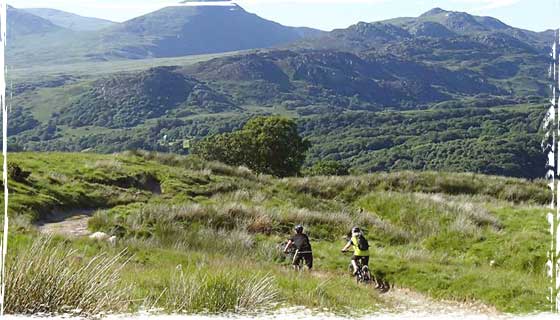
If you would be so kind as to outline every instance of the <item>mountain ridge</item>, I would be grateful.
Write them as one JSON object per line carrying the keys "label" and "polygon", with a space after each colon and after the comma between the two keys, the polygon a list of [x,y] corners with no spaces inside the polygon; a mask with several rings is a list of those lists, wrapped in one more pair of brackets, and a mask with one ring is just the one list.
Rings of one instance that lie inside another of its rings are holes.
{"label": "mountain ridge", "polygon": [[76,31],[95,31],[117,24],[117,23],[109,20],[84,16],[60,10],[48,8],[26,8],[22,10],[50,21],[54,24],[64,28]]}
{"label": "mountain ridge", "polygon": [[[463,12],[447,11],[440,8],[434,8],[415,18],[408,17],[391,19],[375,22],[361,22],[342,29],[336,29],[329,32],[303,27],[288,27],[259,17],[246,11],[238,5],[233,6],[183,6],[167,7],[121,23],[117,23],[90,33],[74,32],[67,32],[67,41],[50,41],[42,46],[36,44],[27,49],[28,42],[38,42],[37,36],[25,37],[13,47],[19,54],[12,58],[14,64],[36,64],[44,62],[55,63],[67,63],[71,61],[98,61],[168,57],[236,51],[250,49],[277,47],[296,49],[300,47],[314,49],[331,49],[347,51],[363,50],[404,40],[409,40],[420,37],[449,39],[461,36],[476,41],[489,41],[488,36],[516,50],[521,47],[519,43],[511,45],[514,38],[540,51],[547,50],[552,39],[553,31],[546,31],[539,33],[512,27],[492,17],[474,16]],[[43,35],[63,30],[72,31],[67,28],[57,29],[44,27]],[[17,22],[19,14],[15,14],[14,29],[22,28]],[[72,42],[73,50],[67,51],[68,44]],[[18,13],[18,9],[12,7],[11,14]],[[32,51],[38,53],[25,55],[25,51]],[[24,25],[31,25],[25,21]],[[55,51],[59,54],[50,54]],[[43,20],[44,24],[49,20]]]}
{"label": "mountain ridge", "polygon": [[[10,10],[10,20],[17,29],[29,24],[30,17],[52,27],[44,30],[43,34],[51,34],[63,30],[68,34],[44,43],[34,34],[20,32],[17,41],[11,46],[13,50],[7,53],[15,52],[19,54],[9,56],[10,64],[22,65],[47,63],[52,64],[75,62],[172,57],[201,54],[228,52],[250,49],[265,48],[287,43],[306,37],[312,37],[322,33],[322,31],[309,28],[289,27],[262,18],[246,11],[239,6],[170,6],[130,20],[93,31],[81,32],[60,27],[47,20],[34,15],[24,10],[14,8]],[[72,50],[67,49],[71,46]]]}

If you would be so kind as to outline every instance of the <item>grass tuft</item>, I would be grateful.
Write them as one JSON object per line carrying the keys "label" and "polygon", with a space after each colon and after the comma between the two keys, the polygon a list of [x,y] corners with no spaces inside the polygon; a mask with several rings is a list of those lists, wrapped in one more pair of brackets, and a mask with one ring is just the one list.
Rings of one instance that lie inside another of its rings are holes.
{"label": "grass tuft", "polygon": [[181,266],[179,265],[166,290],[163,294],[163,303],[158,303],[165,311],[173,313],[207,313],[211,314],[224,313],[242,313],[262,311],[272,309],[280,300],[280,295],[271,275],[246,277],[216,269],[202,269],[186,274]]}
{"label": "grass tuft", "polygon": [[6,313],[13,314],[60,314],[95,315],[104,312],[117,312],[126,310],[129,298],[129,288],[119,285],[119,275],[123,265],[124,252],[114,256],[100,254],[86,261],[77,257],[75,250],[69,250],[62,244],[55,244],[51,238],[37,238],[30,247],[17,255],[11,255],[7,261],[6,304]]}

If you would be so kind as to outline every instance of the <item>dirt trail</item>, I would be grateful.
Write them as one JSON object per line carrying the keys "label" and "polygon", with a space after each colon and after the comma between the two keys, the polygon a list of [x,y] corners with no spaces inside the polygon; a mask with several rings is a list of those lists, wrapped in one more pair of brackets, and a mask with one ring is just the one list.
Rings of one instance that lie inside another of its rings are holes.
{"label": "dirt trail", "polygon": [[390,305],[391,309],[386,311],[393,313],[409,313],[426,316],[429,315],[479,316],[483,316],[495,319],[506,319],[507,317],[499,312],[494,308],[478,302],[462,302],[439,300],[432,299],[420,293],[404,288],[399,288],[395,287],[388,292],[381,295],[382,299]]}
{"label": "dirt trail", "polygon": [[[380,298],[387,307],[382,309],[379,315],[394,316],[400,315],[395,319],[416,319],[416,315],[420,319],[435,319],[440,316],[447,320],[446,315],[452,315],[458,317],[466,316],[469,319],[473,318],[480,319],[511,319],[511,318],[492,307],[479,302],[462,302],[442,300],[435,300],[421,293],[405,288],[395,287],[385,293],[380,293]],[[322,270],[314,270],[311,274],[315,277],[319,278],[323,280],[328,280],[334,277],[340,277],[340,274]],[[347,281],[354,281],[349,275]],[[371,290],[376,290],[372,286]],[[375,316],[371,319],[377,319]],[[390,317],[386,319],[394,319]]]}
{"label": "dirt trail", "polygon": [[68,236],[74,238],[89,236],[91,233],[87,228],[88,221],[91,217],[94,211],[89,209],[82,209],[80,210],[76,210],[64,212],[54,212],[50,215],[40,221],[37,225],[38,230],[43,234]]}

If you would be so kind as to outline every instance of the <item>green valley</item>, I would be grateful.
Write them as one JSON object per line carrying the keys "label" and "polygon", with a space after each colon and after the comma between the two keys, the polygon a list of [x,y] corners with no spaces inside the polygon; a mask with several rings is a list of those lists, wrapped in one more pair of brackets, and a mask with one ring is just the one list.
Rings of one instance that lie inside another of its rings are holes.
{"label": "green valley", "polygon": [[[355,172],[367,172],[401,170],[435,170],[482,173],[531,178],[543,176],[544,157],[539,150],[540,138],[539,128],[546,109],[547,84],[543,77],[547,67],[545,46],[551,34],[533,32],[508,26],[492,18],[434,9],[416,18],[405,18],[373,23],[362,23],[273,48],[180,57],[155,55],[149,59],[110,59],[104,62],[83,62],[50,66],[16,67],[12,73],[10,134],[11,150],[42,151],[94,151],[103,153],[139,149],[188,154],[197,141],[211,135],[239,129],[252,116],[277,114],[296,119],[301,133],[313,144],[305,165],[310,166],[321,159],[341,161]],[[170,8],[130,22],[147,28],[163,15],[177,18],[168,22],[175,27],[190,8]],[[37,18],[45,36],[62,28]],[[110,27],[124,29],[124,24]]]}

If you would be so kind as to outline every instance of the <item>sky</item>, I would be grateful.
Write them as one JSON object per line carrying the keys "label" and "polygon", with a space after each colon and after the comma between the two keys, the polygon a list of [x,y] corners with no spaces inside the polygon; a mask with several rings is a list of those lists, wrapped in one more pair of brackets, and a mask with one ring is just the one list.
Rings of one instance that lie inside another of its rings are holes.
{"label": "sky", "polygon": [[[246,10],[267,19],[271,20],[290,26],[304,26],[327,30],[338,28],[345,28],[360,21],[371,22],[392,18],[406,16],[417,16],[435,7],[439,7],[446,10],[462,11],[477,15],[493,16],[513,26],[536,31],[541,31],[560,27],[560,0],[237,0],[236,2]],[[96,17],[121,22],[179,2],[172,0],[8,0],[9,5],[19,8],[45,7],[58,9],[86,16]]]}

